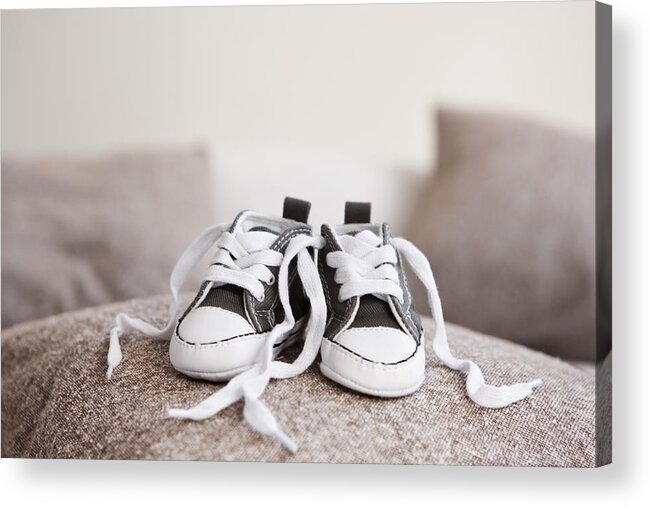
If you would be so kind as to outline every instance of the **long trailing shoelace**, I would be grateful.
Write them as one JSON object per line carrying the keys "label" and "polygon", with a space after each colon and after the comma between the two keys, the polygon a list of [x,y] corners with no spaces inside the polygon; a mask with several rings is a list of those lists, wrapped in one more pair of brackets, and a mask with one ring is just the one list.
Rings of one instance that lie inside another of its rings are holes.
{"label": "long trailing shoelace", "polygon": [[200,260],[215,243],[220,236],[227,230],[228,226],[223,224],[213,226],[203,231],[189,246],[182,254],[174,267],[170,277],[170,304],[167,324],[162,328],[158,328],[140,319],[132,317],[124,313],[117,314],[116,322],[110,333],[109,349],[107,359],[107,379],[111,379],[114,370],[120,363],[123,357],[119,340],[122,334],[129,331],[135,331],[156,339],[166,340],[170,339],[178,318],[179,292],[182,285]]}
{"label": "long trailing shoelace", "polygon": [[370,230],[365,230],[354,235],[340,235],[339,240],[344,251],[330,252],[326,257],[327,264],[335,270],[335,282],[341,284],[339,298],[344,300],[357,296],[372,294],[383,299],[394,295],[402,304],[405,296],[399,282],[397,269],[398,253],[403,257],[426,289],[430,309],[435,322],[436,328],[432,341],[432,349],[436,356],[449,368],[467,373],[466,385],[468,396],[480,406],[491,408],[505,407],[530,395],[534,389],[542,384],[542,379],[537,379],[530,382],[497,387],[487,384],[479,367],[473,361],[455,358],[449,348],[440,298],[431,268],[427,259],[413,244],[402,238],[394,238],[391,244],[383,245],[381,238]]}
{"label": "long trailing shoelace", "polygon": [[[232,284],[249,290],[259,300],[264,294],[264,283],[274,282],[269,266],[279,266],[278,283],[279,296],[285,315],[283,322],[277,325],[267,335],[257,363],[249,369],[236,376],[214,394],[190,409],[168,409],[169,417],[197,420],[209,418],[242,398],[245,402],[244,411],[245,420],[253,429],[278,441],[291,452],[296,452],[297,446],[279,427],[273,415],[259,398],[272,378],[289,378],[303,373],[315,360],[326,325],[326,303],[317,267],[309,249],[321,249],[324,240],[319,236],[298,235],[289,241],[284,254],[269,249],[277,236],[267,232],[253,231],[234,235],[226,231],[228,225],[218,225],[205,230],[183,253],[174,268],[170,280],[170,295],[169,318],[165,327],[159,329],[146,322],[122,313],[116,317],[116,325],[111,331],[107,375],[109,379],[122,358],[119,339],[126,331],[136,331],[157,339],[170,339],[178,318],[178,297],[180,289],[189,274],[212,246],[216,245],[218,249],[206,279],[212,282]],[[304,345],[298,357],[291,363],[273,360],[273,345],[289,335],[296,323],[289,301],[288,266],[296,258],[299,277],[311,306],[311,311],[304,332]]]}

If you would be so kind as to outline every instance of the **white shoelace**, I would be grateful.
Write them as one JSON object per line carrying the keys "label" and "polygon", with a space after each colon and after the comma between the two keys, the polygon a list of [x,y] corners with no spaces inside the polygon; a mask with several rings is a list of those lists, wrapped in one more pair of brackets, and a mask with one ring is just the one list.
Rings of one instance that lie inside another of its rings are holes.
{"label": "white shoelace", "polygon": [[[244,416],[250,426],[259,433],[273,437],[292,453],[297,450],[296,444],[281,431],[273,415],[259,399],[271,378],[289,378],[303,373],[316,358],[326,323],[326,304],[317,267],[307,248],[320,249],[323,245],[323,238],[300,234],[289,241],[284,255],[269,249],[276,238],[272,233],[252,231],[235,236],[226,231],[227,225],[218,225],[204,231],[181,256],[174,268],[170,280],[171,297],[168,324],[160,330],[150,324],[122,313],[116,317],[116,326],[111,330],[107,375],[109,379],[122,358],[119,337],[126,331],[133,330],[158,339],[170,339],[178,318],[178,293],[186,278],[212,245],[216,245],[219,249],[209,269],[206,280],[217,283],[232,284],[247,289],[259,300],[264,294],[264,283],[274,282],[269,266],[279,266],[278,285],[280,300],[286,317],[268,333],[258,363],[248,370],[238,375],[216,393],[190,409],[168,409],[169,417],[197,420],[208,418],[241,399],[245,399]],[[311,312],[304,332],[305,338],[304,347],[292,364],[273,360],[273,345],[288,336],[296,323],[289,301],[288,266],[297,257],[297,267],[304,291],[311,305]]]}
{"label": "white shoelace", "polygon": [[[323,238],[302,235],[294,238],[289,242],[281,264],[278,279],[279,296],[285,315],[283,322],[275,326],[265,339],[262,355],[256,366],[236,376],[225,386],[197,405],[189,409],[169,409],[168,414],[172,417],[199,420],[208,418],[241,399],[245,400],[244,415],[246,420],[252,428],[260,433],[274,438],[291,452],[296,452],[297,446],[286,434],[281,431],[273,415],[259,398],[271,378],[289,378],[303,373],[314,361],[318,353],[326,322],[326,303],[318,271],[314,260],[307,249],[313,247],[317,249],[323,247]],[[298,274],[302,282],[304,291],[311,305],[311,310],[304,333],[305,339],[301,353],[291,364],[273,360],[273,344],[287,337],[296,323],[289,301],[288,270],[289,263],[297,257]]]}
{"label": "white shoelace", "polygon": [[118,314],[116,318],[116,324],[110,332],[110,341],[107,361],[108,365],[107,374],[107,379],[111,378],[114,370],[120,363],[123,357],[119,339],[122,334],[129,331],[135,331],[156,339],[169,340],[176,324],[178,317],[178,297],[180,289],[184,282],[200,260],[215,243],[220,236],[227,230],[228,226],[223,224],[210,227],[201,233],[182,254],[173,269],[170,279],[170,292],[171,298],[169,308],[169,315],[167,324],[162,328],[157,328],[146,322],[123,313]]}
{"label": "white shoelace", "polygon": [[427,290],[429,306],[435,321],[436,329],[432,342],[432,349],[436,356],[449,368],[467,373],[466,385],[468,396],[480,406],[491,408],[505,407],[530,395],[534,389],[542,384],[541,378],[530,382],[497,387],[486,384],[482,372],[474,362],[454,357],[449,348],[440,298],[431,268],[427,259],[413,244],[402,238],[393,238],[393,245],[382,245],[382,239],[370,230],[366,230],[354,235],[340,235],[339,240],[344,250],[343,252],[332,252],[327,255],[326,261],[329,266],[336,269],[335,276],[336,283],[342,284],[340,291],[340,299],[345,300],[351,297],[369,294],[385,299],[390,295],[395,296],[402,303],[404,296],[396,269],[397,251],[401,254]]}

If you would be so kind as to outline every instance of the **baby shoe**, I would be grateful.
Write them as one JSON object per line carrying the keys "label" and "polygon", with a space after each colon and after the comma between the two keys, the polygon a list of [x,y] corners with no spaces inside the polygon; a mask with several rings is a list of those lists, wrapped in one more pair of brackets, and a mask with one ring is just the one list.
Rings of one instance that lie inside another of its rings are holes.
{"label": "baby shoe", "polygon": [[[312,236],[311,227],[306,224],[311,203],[286,197],[282,219],[250,211],[241,212],[232,224],[214,226],[203,232],[181,256],[172,273],[170,281],[171,298],[168,324],[162,330],[125,314],[118,315],[111,334],[108,358],[108,379],[122,358],[119,336],[130,329],[151,337],[170,340],[170,361],[176,370],[191,377],[213,381],[230,381],[227,385],[199,404],[187,410],[171,409],[167,413],[172,417],[200,420],[211,416],[240,399],[245,399],[244,415],[248,423],[259,432],[274,437],[291,451],[297,447],[278,427],[275,419],[259,398],[271,378],[285,378],[300,374],[312,363],[318,354],[326,318],[326,305],[315,261],[315,251],[322,246],[322,238]],[[186,311],[178,319],[178,293],[185,279],[212,246],[217,249],[198,293]],[[304,340],[301,352],[294,362],[288,363],[274,360],[281,351],[299,338]]]}
{"label": "baby shoe", "polygon": [[[227,232],[221,234],[215,244],[217,250],[204,281],[196,297],[179,320],[170,343],[170,360],[175,369],[188,376],[214,381],[226,381],[255,364],[265,339],[277,323],[284,319],[284,311],[279,299],[279,288],[277,280],[280,265],[290,240],[300,235],[311,236],[311,228],[307,225],[310,203],[293,199],[285,199],[283,218],[274,218],[248,211],[239,214]],[[289,297],[296,323],[288,335],[273,344],[273,357],[295,341],[305,323],[309,305],[301,285],[295,261],[288,272]]]}
{"label": "baby shoe", "polygon": [[543,382],[539,379],[532,382],[499,387],[487,385],[478,366],[471,361],[454,357],[449,349],[439,294],[427,259],[414,245],[402,238],[392,238],[389,224],[371,224],[371,207],[369,203],[346,203],[344,224],[336,227],[324,224],[321,231],[325,243],[319,254],[319,268],[329,312],[321,348],[321,372],[330,379],[352,390],[380,397],[397,397],[416,392],[424,380],[425,359],[424,332],[407,284],[403,263],[407,263],[427,289],[429,306],[435,321],[436,330],[431,342],[433,351],[447,367],[467,373],[467,391],[470,398],[479,405],[493,408],[506,406],[530,395],[533,389]]}

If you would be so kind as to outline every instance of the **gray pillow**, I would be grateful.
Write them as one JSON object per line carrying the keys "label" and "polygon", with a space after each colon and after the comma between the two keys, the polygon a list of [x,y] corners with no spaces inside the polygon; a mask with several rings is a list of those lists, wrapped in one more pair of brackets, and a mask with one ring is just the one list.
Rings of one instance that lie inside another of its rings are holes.
{"label": "gray pillow", "polygon": [[[595,433],[595,377],[559,360],[500,339],[490,337],[453,325],[448,326],[451,347],[461,357],[469,358],[481,365],[488,381],[498,386],[540,377],[546,382],[526,399],[503,409],[486,409],[475,404],[466,396],[464,377],[428,355],[424,384],[414,395],[390,399],[367,396],[346,389],[322,376],[316,362],[303,375],[271,382],[265,390],[264,401],[277,418],[279,424],[300,446],[293,456],[274,441],[251,430],[243,419],[241,403],[206,420],[197,422],[168,418],[166,407],[191,407],[224,385],[194,380],[176,372],[169,362],[168,343],[131,332],[122,339],[124,359],[109,383],[105,378],[109,332],[117,312],[125,312],[161,326],[167,320],[168,296],[158,296],[63,314],[44,321],[26,323],[2,332],[2,457],[42,458],[324,462],[335,463],[430,463],[456,465],[592,467],[605,462],[597,452]],[[434,331],[434,322],[426,318],[422,320],[427,336]],[[287,359],[296,357],[297,348],[285,352]],[[184,295],[182,307],[192,299],[192,293]]]}
{"label": "gray pillow", "polygon": [[2,326],[83,307],[163,292],[167,290],[171,270],[177,258],[194,236],[211,222],[210,168],[207,157],[200,149],[183,151],[125,155],[93,160],[52,159],[30,162],[2,160]]}
{"label": "gray pillow", "polygon": [[565,358],[594,360],[595,351],[595,146],[592,140],[534,122],[505,115],[443,110],[438,115],[439,166],[419,200],[408,236],[429,258],[440,290],[446,319],[483,332],[506,338]]}

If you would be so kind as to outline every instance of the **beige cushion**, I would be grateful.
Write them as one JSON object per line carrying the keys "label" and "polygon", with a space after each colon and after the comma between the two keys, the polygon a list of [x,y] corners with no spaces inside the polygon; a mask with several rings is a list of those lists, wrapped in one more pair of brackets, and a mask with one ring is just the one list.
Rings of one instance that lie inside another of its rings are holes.
{"label": "beige cushion", "polygon": [[[234,460],[354,463],[419,463],[590,467],[595,464],[594,378],[564,362],[511,343],[452,325],[448,326],[452,350],[481,364],[489,382],[500,384],[542,377],[546,382],[530,398],[502,410],[479,408],[465,396],[463,375],[448,369],[429,356],[425,383],[417,393],[400,399],[378,399],[351,392],[325,379],[315,366],[298,378],[272,381],[262,397],[283,427],[301,446],[295,455],[288,454],[275,443],[253,432],[243,420],[240,402],[207,421],[189,422],[165,418],[165,407],[186,407],[203,399],[218,389],[218,385],[190,379],[175,372],[168,361],[167,344],[132,334],[123,339],[124,359],[110,382],[105,381],[107,338],[115,313],[122,310],[162,325],[167,313],[167,297],[157,297],[56,316],[5,330],[2,336],[2,457],[146,459]],[[432,321],[425,320],[426,333],[432,334]]]}
{"label": "beige cushion", "polygon": [[31,162],[2,160],[2,326],[79,308],[164,292],[168,286],[169,275],[177,258],[187,245],[211,221],[210,169],[206,155],[200,150],[181,150],[172,152],[134,154],[93,160],[54,159]]}
{"label": "beige cushion", "polygon": [[[429,258],[440,290],[446,319],[486,333],[507,338],[564,358],[590,360],[595,359],[595,147],[593,141],[530,121],[503,115],[444,110],[438,115],[439,165],[417,206],[408,236]],[[424,301],[422,291],[414,287],[418,299]]]}

